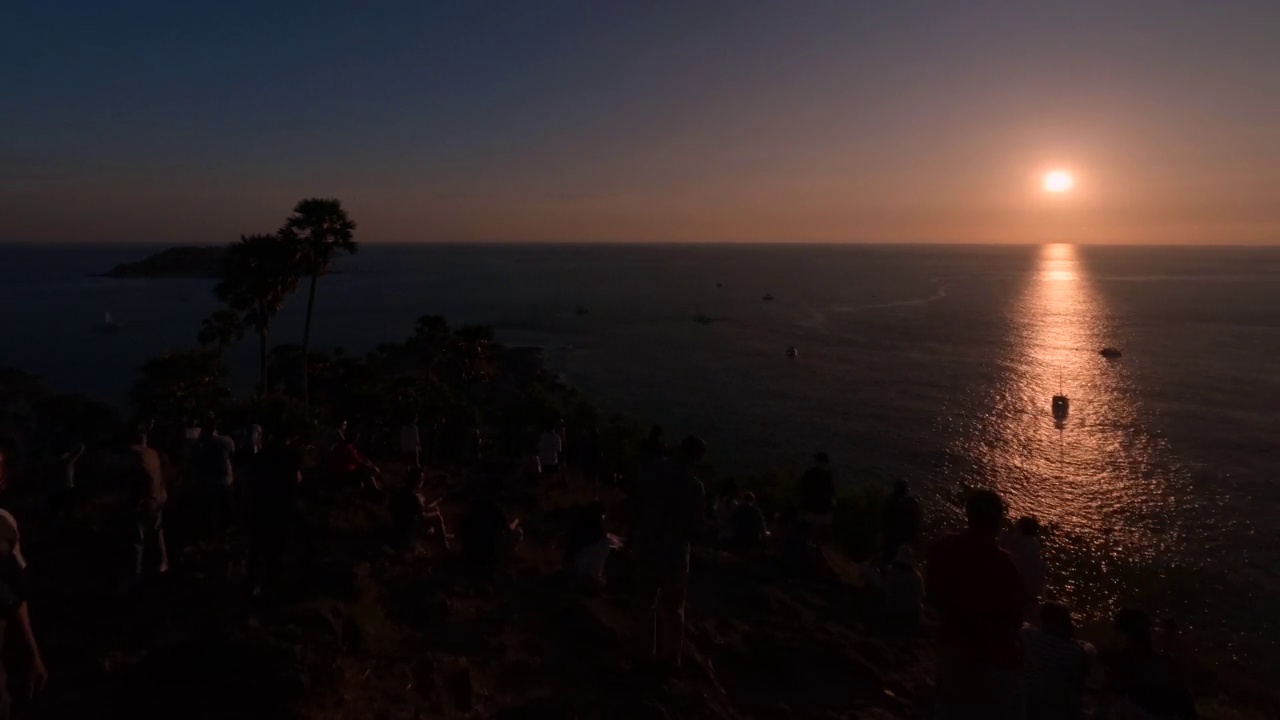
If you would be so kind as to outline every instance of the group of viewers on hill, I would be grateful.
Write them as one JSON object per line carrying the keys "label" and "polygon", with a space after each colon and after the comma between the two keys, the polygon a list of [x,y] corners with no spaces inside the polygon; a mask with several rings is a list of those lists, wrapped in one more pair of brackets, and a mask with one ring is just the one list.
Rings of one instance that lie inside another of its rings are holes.
{"label": "group of viewers on hill", "polygon": [[[1006,506],[999,495],[989,489],[970,492],[966,505],[967,528],[931,544],[923,576],[916,567],[914,549],[920,541],[920,507],[906,482],[898,481],[881,511],[881,553],[863,568],[867,586],[880,598],[884,631],[912,637],[920,633],[925,606],[935,609],[941,648],[936,691],[944,718],[1084,718],[1086,686],[1102,676],[1098,718],[1194,718],[1195,708],[1181,680],[1171,644],[1177,628],[1166,622],[1157,634],[1147,613],[1128,608],[1114,618],[1120,644],[1101,653],[1075,637],[1071,611],[1060,603],[1044,602],[1047,580],[1035,519],[1026,516],[1006,530]],[[623,558],[638,605],[638,638],[657,669],[678,669],[682,652],[692,543],[712,541],[755,561],[775,551],[799,559],[816,558],[833,537],[837,490],[827,454],[821,452],[796,485],[796,511],[770,521],[753,496],[728,483],[716,498],[708,498],[699,474],[707,448],[693,436],[669,448],[656,425],[639,449],[637,468],[626,478],[613,478],[625,492],[626,533],[608,533],[604,502],[587,503],[565,529],[564,554],[566,572],[590,584],[604,584],[611,557]],[[254,596],[279,578],[288,546],[311,531],[298,500],[305,466],[299,433],[247,427],[236,442],[210,418],[172,443],[152,443],[150,425],[140,426],[130,440],[117,471],[128,491],[134,536],[129,574],[134,581],[170,570],[166,528],[172,453],[181,454],[185,544],[216,551],[226,546],[228,529],[239,524],[249,542],[244,582]],[[440,508],[444,496],[427,499],[421,444],[413,422],[401,427],[399,448],[408,468],[405,481],[387,490],[380,469],[357,449],[358,436],[343,423],[319,444],[315,483],[322,487],[361,488],[387,497],[391,522],[389,541],[397,550],[414,551],[425,534],[449,550],[451,535]],[[518,549],[523,533],[519,519],[510,518],[501,505],[507,482],[497,477],[474,487],[458,531],[463,566],[482,579]],[[0,611],[29,652],[28,692],[38,692],[47,677],[27,610],[27,583],[16,518],[0,509]],[[566,480],[564,422],[550,422],[524,467],[527,485]],[[85,448],[78,446],[61,456],[51,506],[63,516],[76,508],[75,467]],[[7,684],[0,675],[0,720],[10,717]],[[0,455],[0,490],[7,475]]]}

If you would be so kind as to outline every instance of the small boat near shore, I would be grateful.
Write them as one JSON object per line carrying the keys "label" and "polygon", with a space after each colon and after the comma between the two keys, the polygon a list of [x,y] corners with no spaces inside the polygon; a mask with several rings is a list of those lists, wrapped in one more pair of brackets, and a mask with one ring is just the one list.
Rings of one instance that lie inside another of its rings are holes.
{"label": "small boat near shore", "polygon": [[1101,356],[1107,359],[1118,359],[1122,357],[1122,353],[1119,349],[1112,347],[1104,347],[1098,352]]}
{"label": "small boat near shore", "polygon": [[798,355],[798,351],[796,347],[792,346],[787,349],[786,354],[788,358],[796,358]]}
{"label": "small boat near shore", "polygon": [[763,296],[762,300],[765,301],[772,301],[776,298],[771,294],[768,293]]}

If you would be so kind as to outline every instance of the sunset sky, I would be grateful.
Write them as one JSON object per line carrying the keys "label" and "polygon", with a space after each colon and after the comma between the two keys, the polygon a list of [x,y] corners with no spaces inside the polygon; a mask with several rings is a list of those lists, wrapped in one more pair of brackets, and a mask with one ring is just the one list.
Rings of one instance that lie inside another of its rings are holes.
{"label": "sunset sky", "polygon": [[[279,226],[293,202],[304,196],[339,196],[360,224],[364,241],[691,241],[1280,243],[1280,3],[1275,0],[1137,0],[954,2],[840,1],[516,2],[20,2],[7,8],[0,62],[0,241],[137,241],[214,243]],[[1041,179],[1054,168],[1070,171],[1076,184],[1068,193],[1044,193]]]}

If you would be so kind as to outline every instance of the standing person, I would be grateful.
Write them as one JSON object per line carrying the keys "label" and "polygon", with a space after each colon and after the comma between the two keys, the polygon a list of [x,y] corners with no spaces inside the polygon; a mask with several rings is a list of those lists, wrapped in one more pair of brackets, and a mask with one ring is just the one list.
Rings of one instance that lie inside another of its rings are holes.
{"label": "standing person", "polygon": [[283,565],[282,559],[293,530],[299,519],[297,493],[302,481],[302,457],[297,447],[295,434],[288,430],[272,437],[255,459],[252,474],[252,508],[249,514],[249,551],[247,581],[250,593],[257,596],[266,585],[278,580]]}
{"label": "standing person", "polygon": [[664,435],[664,431],[662,426],[654,424],[651,428],[648,436],[642,443],[639,450],[639,454],[642,464],[646,464],[655,462],[664,458],[666,454]]}
{"label": "standing person", "polygon": [[1095,651],[1089,644],[1074,639],[1074,626],[1070,611],[1064,604],[1051,602],[1044,604],[1040,612],[1040,627],[1026,625],[1022,631],[1027,720],[1079,720],[1084,717],[1083,694]]}
{"label": "standing person", "polygon": [[203,424],[195,454],[194,469],[196,482],[204,499],[203,511],[208,539],[218,544],[224,542],[226,533],[232,523],[234,508],[234,477],[233,460],[235,453],[235,443],[230,437],[219,433],[218,422],[210,415]]}
{"label": "standing person", "polygon": [[1034,516],[1026,516],[1018,519],[1013,529],[1005,533],[1001,539],[1001,547],[1011,555],[1023,581],[1026,592],[1028,606],[1027,613],[1034,619],[1035,605],[1045,592],[1047,584],[1047,568],[1042,556],[1041,546],[1038,539],[1040,532],[1040,524]]}
{"label": "standing person", "polygon": [[425,526],[440,542],[445,550],[450,550],[449,540],[443,516],[439,510],[441,497],[429,503],[421,496],[426,472],[416,467],[409,469],[404,482],[391,496],[389,507],[393,525],[394,542],[398,550],[412,552],[417,552],[417,537],[419,528]]}
{"label": "standing person", "polygon": [[257,424],[250,424],[241,435],[241,441],[236,444],[236,464],[245,467],[252,465],[255,458],[264,449],[264,436],[262,427]]}
{"label": "standing person", "polygon": [[735,546],[740,550],[751,552],[759,550],[763,547],[768,535],[766,520],[763,513],[758,506],[756,497],[753,492],[748,491],[742,494],[741,502],[737,504],[733,510],[731,518],[732,538]]}
{"label": "standing person", "polygon": [[75,486],[76,466],[86,450],[84,443],[76,443],[59,457],[54,487],[50,499],[51,517],[67,516],[73,512],[76,504],[76,493]]}
{"label": "standing person", "polygon": [[367,488],[380,493],[382,489],[380,480],[382,473],[379,467],[359,452],[356,446],[360,436],[358,432],[348,431],[341,442],[334,447],[328,456],[329,472],[337,488],[357,487]]}
{"label": "standing person", "polygon": [[917,539],[920,522],[920,513],[918,501],[910,492],[909,486],[905,480],[896,480],[894,484],[893,491],[885,503],[882,520],[883,524],[882,543],[883,557],[886,563],[894,558],[900,546],[905,545],[914,549]]}
{"label": "standing person", "polygon": [[999,547],[997,540],[1006,513],[1003,499],[991,490],[972,491],[966,502],[967,530],[941,538],[930,550],[925,594],[938,609],[942,650],[939,667],[938,694],[946,717],[1007,719],[1023,717],[1020,638],[1025,592],[1021,577],[1010,555]]}
{"label": "standing person", "polygon": [[[25,571],[27,564],[21,550],[20,533],[18,523],[15,516],[6,509],[0,508],[0,554],[12,556],[19,569]],[[9,476],[8,472],[9,458],[7,451],[0,449],[0,498],[7,495]],[[7,497],[4,502],[8,504]]]}
{"label": "standing person", "polygon": [[715,532],[718,540],[729,542],[735,540],[735,528],[734,524],[736,512],[742,501],[736,479],[728,478],[721,485],[720,490],[712,504],[712,514],[715,520]]}
{"label": "standing person", "polygon": [[563,447],[563,441],[557,430],[556,422],[549,422],[547,428],[541,435],[539,441],[539,458],[542,475],[547,478],[558,475],[562,475],[561,454]]}
{"label": "standing person", "polygon": [[164,574],[168,569],[168,559],[163,528],[163,512],[167,499],[162,460],[158,452],[147,445],[147,435],[139,430],[134,436],[128,449],[126,468],[128,483],[134,497],[135,528],[133,573],[136,580],[144,575],[144,561],[148,546],[154,543],[158,554],[158,573]]}
{"label": "standing person", "polygon": [[798,484],[799,505],[801,513],[801,519],[810,525],[820,540],[825,540],[829,533],[832,523],[835,504],[835,489],[833,476],[829,466],[829,455],[825,452],[817,452],[814,457],[814,464],[801,478]]}
{"label": "standing person", "polygon": [[487,482],[469,505],[463,519],[460,534],[463,545],[463,558],[469,570],[479,579],[485,579],[491,576],[495,566],[499,561],[514,553],[523,537],[519,519],[510,519],[497,501],[502,483],[500,478],[494,478]]}
{"label": "standing person", "polygon": [[333,429],[328,435],[325,442],[325,451],[331,451],[341,445],[346,443],[348,432],[348,421],[342,420],[337,423]]}
{"label": "standing person", "polygon": [[403,460],[412,467],[421,466],[421,439],[417,415],[408,419],[400,428],[400,452]]}
{"label": "standing person", "polygon": [[597,583],[603,583],[604,571],[608,557],[613,547],[605,528],[606,509],[603,502],[593,501],[581,510],[570,529],[566,542],[564,556],[566,566],[572,575],[578,578]]}
{"label": "standing person", "polygon": [[[28,697],[33,696],[43,688],[48,676],[32,627],[27,599],[28,591],[24,567],[13,553],[0,551],[0,720],[9,720],[11,716],[11,705],[8,687],[8,653],[4,652],[4,643],[11,623],[16,625],[29,655]],[[3,473],[3,457],[0,455],[0,473]]]}
{"label": "standing person", "polygon": [[705,454],[705,445],[701,439],[691,436],[683,441],[675,457],[659,463],[637,490],[635,501],[632,545],[639,575],[648,653],[673,669],[679,666],[683,647],[685,616],[685,597],[689,574],[690,544],[698,529],[703,510],[704,486],[695,473]]}

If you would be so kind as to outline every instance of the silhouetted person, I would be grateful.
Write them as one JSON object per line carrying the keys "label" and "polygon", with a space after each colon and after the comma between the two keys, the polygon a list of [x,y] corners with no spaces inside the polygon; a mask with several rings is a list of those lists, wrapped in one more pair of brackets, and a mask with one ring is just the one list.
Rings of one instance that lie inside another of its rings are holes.
{"label": "silhouetted person", "polygon": [[139,431],[133,437],[125,458],[126,484],[133,496],[133,509],[135,518],[134,555],[133,572],[135,579],[140,579],[144,573],[146,555],[151,546],[155,547],[158,562],[157,567],[159,574],[168,571],[168,557],[164,534],[164,510],[168,499],[161,457],[157,451],[147,445],[147,436]]}
{"label": "silhouetted person", "polygon": [[[4,641],[9,636],[21,637],[26,650],[30,664],[28,676],[28,695],[32,696],[42,689],[48,676],[32,627],[28,605],[28,586],[24,566],[14,554],[6,549],[0,549],[0,720],[8,720],[11,716],[11,705],[8,684],[8,664],[11,654],[5,652]],[[0,481],[3,481],[4,459],[0,454]],[[15,627],[16,631],[10,632],[10,625]]]}
{"label": "silhouetted person", "polygon": [[541,472],[544,478],[549,480],[562,475],[561,456],[563,445],[563,438],[558,431],[558,425],[554,422],[549,422],[539,439],[538,452]]}
{"label": "silhouetted person", "polygon": [[250,539],[248,584],[251,592],[257,594],[265,586],[279,579],[283,564],[282,560],[292,534],[300,519],[297,496],[302,480],[302,456],[292,433],[287,432],[272,438],[255,458],[253,472],[253,502],[249,518]]}
{"label": "silhouetted person", "polygon": [[375,464],[360,453],[356,446],[360,433],[347,431],[330,453],[328,459],[328,470],[337,488],[369,488],[376,492],[381,492],[381,471]]}
{"label": "silhouetted person", "polygon": [[[11,555],[23,571],[27,566],[21,547],[21,536],[17,519],[9,510],[0,507],[0,553]],[[8,495],[9,485],[9,454],[5,450],[0,450],[0,498],[7,506],[9,502]]]}
{"label": "silhouetted person", "polygon": [[482,491],[477,494],[466,510],[459,534],[463,545],[463,557],[469,570],[478,577],[485,578],[491,575],[497,562],[514,552],[523,537],[519,519],[511,520],[497,501],[500,481],[495,479],[488,482]]}
{"label": "silhouetted person", "polygon": [[813,529],[820,538],[825,538],[831,527],[835,504],[835,489],[833,476],[829,464],[829,455],[823,451],[814,455],[814,464],[800,479],[797,489],[801,519]]}
{"label": "silhouetted person", "polygon": [[659,425],[652,425],[648,436],[642,443],[639,450],[639,456],[642,463],[651,463],[663,459],[666,455],[666,450],[664,438],[664,429]]}
{"label": "silhouetted person", "polygon": [[1047,583],[1047,569],[1043,559],[1039,541],[1040,525],[1035,517],[1028,516],[1017,519],[1013,529],[1002,535],[1001,546],[1011,555],[1023,581],[1029,607],[1033,608],[1038,599],[1044,595]]}
{"label": "silhouetted person", "polygon": [[83,443],[76,443],[59,456],[57,466],[57,474],[55,478],[50,498],[50,509],[52,517],[66,516],[72,513],[76,506],[76,488],[75,484],[77,464],[84,454],[86,447]]}
{"label": "silhouetted person", "polygon": [[1084,717],[1083,696],[1085,685],[1095,653],[1091,645],[1074,639],[1074,626],[1070,611],[1065,605],[1051,602],[1044,604],[1040,612],[1040,627],[1028,625],[1022,629],[1024,660],[1024,680],[1026,691],[1026,717],[1030,720],[1078,720]]}
{"label": "silhouetted person", "polygon": [[938,686],[939,698],[947,717],[1020,718],[1022,714],[1019,637],[1025,593],[1021,577],[1011,557],[996,542],[1006,513],[1002,498],[991,490],[972,491],[966,502],[967,530],[941,538],[930,550],[926,590],[939,615],[941,651]]}
{"label": "silhouetted person", "polygon": [[742,494],[740,503],[734,508],[731,519],[732,535],[734,544],[738,549],[749,552],[758,550],[762,548],[768,535],[767,524],[763,513],[759,507],[754,493],[747,491]]}
{"label": "silhouetted person", "polygon": [[914,548],[918,535],[920,520],[920,511],[917,499],[911,494],[907,482],[903,480],[896,480],[892,492],[885,502],[882,519],[882,552],[886,562],[892,560],[900,546],[904,545]]}
{"label": "silhouetted person", "polygon": [[230,437],[220,433],[216,420],[210,417],[203,423],[200,436],[193,455],[188,476],[202,500],[201,507],[207,539],[219,544],[224,542],[227,531],[233,522],[234,508],[234,479],[233,458],[235,454],[235,443]]}
{"label": "silhouetted person", "polygon": [[1120,611],[1115,618],[1115,625],[1121,639],[1121,646],[1106,657],[1106,695],[1103,702],[1111,713],[1108,717],[1134,717],[1161,720],[1178,720],[1197,717],[1194,703],[1173,660],[1154,645],[1151,620],[1147,613],[1137,609],[1128,608]]}
{"label": "silhouetted person", "polygon": [[348,433],[348,422],[341,419],[329,433],[325,441],[324,448],[327,451],[331,451],[340,445],[347,443]]}
{"label": "silhouetted person", "polygon": [[400,429],[399,436],[399,447],[401,458],[405,463],[411,466],[417,466],[421,464],[421,437],[417,415],[407,419]]}
{"label": "silhouetted person", "polygon": [[264,445],[263,428],[257,424],[250,424],[240,434],[240,439],[236,444],[236,452],[235,457],[237,465],[244,467],[251,465],[258,453],[262,452]]}
{"label": "silhouetted person", "polygon": [[712,514],[715,520],[717,540],[733,542],[734,538],[734,515],[742,501],[741,495],[736,480],[728,477],[722,484],[712,505]]}
{"label": "silhouetted person", "polygon": [[581,579],[598,582],[602,580],[606,563],[612,546],[605,528],[606,509],[603,502],[593,501],[582,508],[575,519],[566,540],[564,557],[566,566],[571,574]]}
{"label": "silhouetted person", "polygon": [[885,570],[883,581],[883,600],[885,621],[890,628],[899,632],[914,633],[918,627],[921,617],[924,594],[924,580],[915,566],[914,553],[908,545],[902,544],[897,547],[892,563]]}
{"label": "silhouetted person", "polygon": [[705,445],[698,437],[685,438],[673,457],[659,463],[636,491],[632,543],[639,576],[640,598],[643,603],[649,650],[660,661],[675,667],[679,666],[683,646],[685,597],[689,574],[690,543],[698,530],[705,488],[695,473],[705,454]]}
{"label": "silhouetted person", "polygon": [[429,503],[421,496],[426,472],[416,467],[409,469],[404,483],[393,493],[389,503],[393,526],[394,538],[397,548],[403,551],[415,551],[417,547],[417,538],[421,529],[425,527],[433,534],[446,550],[450,548],[446,528],[443,517],[438,508],[440,499]]}

